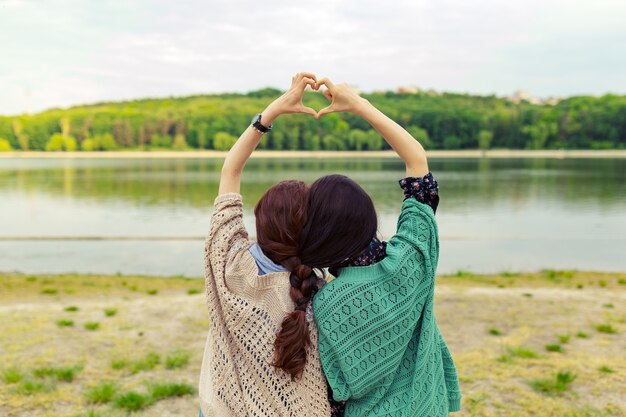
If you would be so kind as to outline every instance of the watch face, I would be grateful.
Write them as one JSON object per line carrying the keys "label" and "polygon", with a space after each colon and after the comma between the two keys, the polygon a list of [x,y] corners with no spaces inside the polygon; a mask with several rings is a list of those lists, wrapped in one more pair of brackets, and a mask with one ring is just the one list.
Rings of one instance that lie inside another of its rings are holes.
{"label": "watch face", "polygon": [[253,124],[258,121],[259,117],[260,119],[260,114],[256,114],[253,118],[252,117],[251,124]]}

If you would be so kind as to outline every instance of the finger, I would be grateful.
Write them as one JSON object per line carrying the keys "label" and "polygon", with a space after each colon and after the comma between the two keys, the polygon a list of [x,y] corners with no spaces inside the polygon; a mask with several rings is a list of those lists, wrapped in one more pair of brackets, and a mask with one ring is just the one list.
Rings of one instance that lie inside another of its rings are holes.
{"label": "finger", "polygon": [[303,106],[300,110],[301,113],[303,113],[311,115],[315,117],[317,117],[317,111],[309,107]]}
{"label": "finger", "polygon": [[325,85],[331,93],[333,92],[335,85],[326,77],[324,77],[324,78],[317,82],[318,88],[322,85]]}
{"label": "finger", "polygon": [[327,114],[331,113],[335,110],[331,107],[333,106],[331,105],[322,109],[317,113],[317,117],[318,119],[324,115]]}
{"label": "finger", "polygon": [[332,96],[329,90],[325,90],[321,92],[323,93],[322,94],[330,101],[332,101]]}
{"label": "finger", "polygon": [[317,76],[316,78],[315,74],[308,72],[301,72],[297,74],[301,76],[301,77],[305,77],[313,79],[315,81],[317,81]]}
{"label": "finger", "polygon": [[314,86],[315,86],[316,82],[315,80],[307,77],[303,77],[299,82],[300,87],[302,87],[302,89],[306,88],[307,85]]}

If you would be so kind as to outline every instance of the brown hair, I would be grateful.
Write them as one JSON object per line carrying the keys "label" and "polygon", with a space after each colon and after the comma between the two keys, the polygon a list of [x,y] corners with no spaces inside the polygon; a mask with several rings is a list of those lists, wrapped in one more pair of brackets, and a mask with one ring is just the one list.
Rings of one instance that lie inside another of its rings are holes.
{"label": "brown hair", "polygon": [[306,364],[307,349],[311,344],[306,313],[307,305],[318,288],[316,275],[310,267],[303,265],[299,257],[300,234],[307,219],[309,189],[303,181],[289,180],[278,183],[267,190],[255,207],[257,242],[264,253],[274,262],[282,265],[290,271],[290,296],[295,305],[295,310],[287,315],[283,320],[281,328],[274,342],[275,356],[272,366],[279,368],[290,374],[294,380],[300,377]]}
{"label": "brown hair", "polygon": [[377,231],[377,218],[373,202],[367,193],[355,182],[343,175],[330,175],[317,179],[309,189],[302,181],[291,180],[279,183],[269,189],[262,197],[255,208],[258,245],[272,261],[282,265],[290,271],[290,295],[295,305],[295,310],[284,318],[279,332],[274,342],[275,356],[272,366],[282,369],[295,380],[301,376],[306,364],[307,350],[311,344],[306,309],[318,289],[318,279],[312,268],[335,268],[344,265],[347,259],[358,255],[367,247]]}

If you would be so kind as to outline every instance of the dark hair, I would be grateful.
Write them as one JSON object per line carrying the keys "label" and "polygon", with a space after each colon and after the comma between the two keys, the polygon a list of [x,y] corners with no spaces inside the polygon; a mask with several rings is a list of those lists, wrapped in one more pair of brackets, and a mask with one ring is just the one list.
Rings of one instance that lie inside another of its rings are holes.
{"label": "dark hair", "polygon": [[315,268],[335,268],[343,265],[347,259],[357,256],[366,249],[377,231],[377,217],[373,202],[368,194],[354,181],[344,175],[327,175],[314,182],[310,189],[308,214],[306,223],[301,233],[300,250],[300,257],[305,264]]}
{"label": "dark hair", "polygon": [[318,289],[318,278],[312,268],[340,267],[347,259],[358,255],[367,247],[377,230],[377,218],[373,203],[368,194],[355,182],[343,175],[329,175],[316,180],[309,189],[302,181],[284,181],[270,188],[263,196],[255,208],[258,245],[272,261],[284,265],[290,272],[290,295],[295,305],[295,310],[284,318],[279,332],[274,342],[275,358],[272,365],[289,373],[294,380],[301,376],[306,364],[307,350],[311,345],[308,324],[306,317],[306,308]]}
{"label": "dark hair", "polygon": [[306,364],[307,349],[311,344],[306,313],[307,305],[318,288],[317,277],[310,267],[302,263],[299,256],[300,235],[307,218],[309,199],[309,189],[303,181],[290,180],[281,182],[267,190],[255,207],[257,242],[264,253],[274,262],[282,265],[290,271],[290,296],[295,305],[295,310],[287,315],[283,320],[281,328],[274,342],[275,358],[271,365],[284,370],[295,380],[301,376]]}

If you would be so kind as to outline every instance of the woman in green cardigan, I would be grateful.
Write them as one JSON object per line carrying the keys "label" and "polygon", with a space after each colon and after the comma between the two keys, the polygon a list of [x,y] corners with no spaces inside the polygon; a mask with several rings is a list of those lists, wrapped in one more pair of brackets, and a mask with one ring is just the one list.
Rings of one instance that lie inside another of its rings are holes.
{"label": "woman in green cardigan", "polygon": [[[350,193],[363,193],[362,189],[346,177],[335,175],[324,177],[315,182],[311,188],[308,219],[301,239],[302,261],[314,267],[320,265],[330,266],[336,278],[319,290],[314,299],[314,314],[319,332],[319,347],[322,366],[329,383],[337,415],[345,411],[345,417],[370,416],[410,416],[439,417],[460,409],[461,396],[454,362],[437,325],[433,308],[435,276],[439,252],[438,229],[434,215],[439,201],[437,184],[429,171],[425,150],[415,138],[345,84],[335,85],[326,78],[316,84],[328,87],[323,93],[331,103],[319,112],[317,117],[334,112],[351,112],[364,118],[380,133],[406,164],[406,178],[399,181],[405,197],[398,221],[396,234],[387,242],[379,241],[369,226],[376,217],[373,205],[351,206]],[[338,259],[322,258],[329,253],[323,245],[331,239]],[[363,234],[365,228],[370,244],[355,243],[352,237]],[[363,248],[349,256],[348,246]]]}

